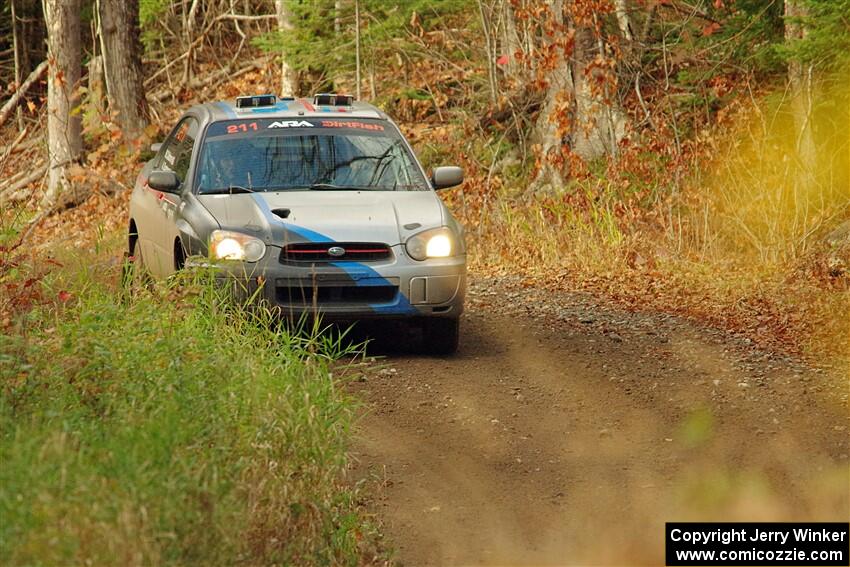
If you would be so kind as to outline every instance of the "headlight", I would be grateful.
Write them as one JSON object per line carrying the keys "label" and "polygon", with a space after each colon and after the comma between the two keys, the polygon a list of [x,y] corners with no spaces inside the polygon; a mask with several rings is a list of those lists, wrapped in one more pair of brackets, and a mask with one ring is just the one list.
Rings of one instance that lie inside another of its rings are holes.
{"label": "headlight", "polygon": [[407,240],[406,247],[408,254],[415,260],[424,260],[427,258],[436,258],[449,257],[456,253],[456,243],[455,238],[451,230],[445,227],[428,230],[413,236]]}
{"label": "headlight", "polygon": [[266,247],[262,240],[239,232],[220,230],[216,230],[211,233],[209,250],[212,258],[218,260],[237,260],[251,262],[255,262],[261,259],[265,255]]}

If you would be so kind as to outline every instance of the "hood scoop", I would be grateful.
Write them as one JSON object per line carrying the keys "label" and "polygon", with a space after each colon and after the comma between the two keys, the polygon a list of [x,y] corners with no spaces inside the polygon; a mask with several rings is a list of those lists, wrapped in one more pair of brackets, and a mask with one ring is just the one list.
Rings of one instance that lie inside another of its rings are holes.
{"label": "hood scoop", "polygon": [[271,210],[272,213],[278,217],[282,219],[287,219],[291,213],[290,209],[286,208],[276,208]]}

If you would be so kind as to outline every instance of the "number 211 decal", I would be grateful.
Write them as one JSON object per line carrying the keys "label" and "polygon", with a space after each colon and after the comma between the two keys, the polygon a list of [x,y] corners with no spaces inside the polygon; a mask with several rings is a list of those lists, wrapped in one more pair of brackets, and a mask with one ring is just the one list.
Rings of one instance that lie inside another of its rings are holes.
{"label": "number 211 decal", "polygon": [[249,130],[258,131],[258,126],[256,122],[251,123],[247,124],[244,123],[231,125],[227,126],[227,134],[234,134],[242,132],[248,132]]}

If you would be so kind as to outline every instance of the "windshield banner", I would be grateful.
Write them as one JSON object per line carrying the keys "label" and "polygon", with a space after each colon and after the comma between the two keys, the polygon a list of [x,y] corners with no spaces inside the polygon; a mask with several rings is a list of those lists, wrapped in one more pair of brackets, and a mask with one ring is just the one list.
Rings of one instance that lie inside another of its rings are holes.
{"label": "windshield banner", "polygon": [[386,126],[378,121],[342,119],[320,119],[311,118],[307,119],[252,119],[221,121],[213,123],[209,126],[207,134],[211,136],[233,135],[237,134],[258,133],[270,130],[284,130],[289,129],[293,130],[312,129],[343,129],[380,134],[386,131]]}

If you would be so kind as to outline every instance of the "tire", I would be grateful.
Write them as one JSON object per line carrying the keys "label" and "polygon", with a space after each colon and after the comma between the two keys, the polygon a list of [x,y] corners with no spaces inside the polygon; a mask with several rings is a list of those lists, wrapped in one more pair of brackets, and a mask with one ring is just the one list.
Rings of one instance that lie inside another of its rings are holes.
{"label": "tire", "polygon": [[152,279],[145,266],[138,240],[135,240],[133,248],[135,249],[129,251],[125,259],[122,271],[122,286],[127,291],[129,296],[135,295],[138,290],[142,288],[150,289],[152,285]]}
{"label": "tire", "polygon": [[459,343],[459,328],[460,324],[459,319],[453,318],[432,318],[423,320],[423,349],[425,353],[436,355],[449,355],[453,354],[457,351]]}

